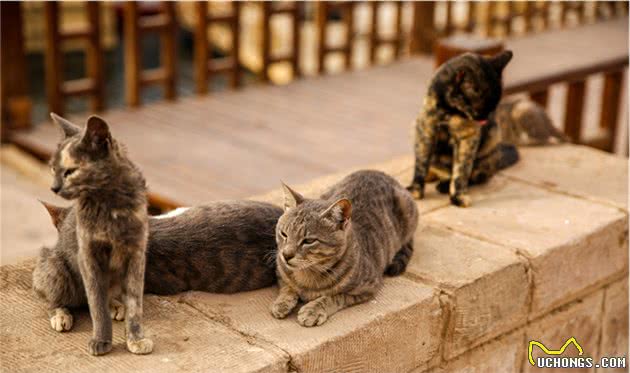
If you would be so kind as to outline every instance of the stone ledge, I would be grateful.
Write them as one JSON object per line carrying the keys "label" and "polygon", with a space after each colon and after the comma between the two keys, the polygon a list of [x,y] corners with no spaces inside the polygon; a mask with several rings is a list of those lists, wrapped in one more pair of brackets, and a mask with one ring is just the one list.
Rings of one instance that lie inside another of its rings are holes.
{"label": "stone ledge", "polygon": [[148,356],[134,356],[126,351],[124,336],[124,322],[114,322],[114,346],[112,352],[102,357],[93,357],[87,354],[87,346],[92,330],[89,315],[86,311],[74,312],[75,320],[73,329],[66,333],[58,333],[51,329],[46,312],[46,305],[37,299],[31,290],[31,272],[33,260],[21,265],[0,267],[0,276],[2,283],[0,290],[0,312],[2,319],[0,330],[2,370],[14,372],[128,372],[189,372],[194,371],[267,372],[271,373],[286,372],[289,357],[281,351],[270,349],[256,341],[243,338],[239,333],[209,319],[189,306],[178,302],[176,297],[144,296],[144,310],[146,334],[154,339],[155,351]]}
{"label": "stone ledge", "polygon": [[481,188],[473,194],[474,206],[468,210],[450,206],[423,216],[429,224],[435,223],[486,241],[511,247],[529,261],[533,280],[533,287],[530,319],[577,298],[591,287],[603,285],[616,275],[627,270],[628,255],[627,228],[627,215],[612,207],[557,193],[497,176],[490,182],[496,186],[492,192],[486,192]]}
{"label": "stone ledge", "polygon": [[[5,266],[0,269],[0,288],[2,320],[0,357],[4,368],[14,371],[164,371],[302,372],[339,370],[354,371],[482,371],[499,369],[509,372],[528,368],[523,364],[527,338],[546,338],[552,346],[569,332],[581,336],[589,351],[609,354],[618,343],[627,345],[627,340],[611,331],[622,323],[627,305],[627,283],[619,280],[627,271],[627,212],[615,176],[624,160],[596,153],[593,157],[613,164],[597,184],[592,182],[597,166],[589,161],[591,150],[568,145],[523,150],[524,158],[518,165],[493,179],[488,185],[472,189],[473,206],[465,210],[453,207],[429,185],[426,199],[418,203],[423,214],[415,242],[415,253],[406,276],[389,280],[373,301],[339,312],[320,328],[300,328],[293,316],[286,320],[273,320],[268,310],[277,288],[228,296],[193,292],[171,297],[146,296],[147,334],[155,337],[156,351],[151,356],[137,357],[123,351],[122,324],[115,325],[115,351],[106,357],[92,358],[85,351],[90,329],[87,312],[79,312],[76,330],[60,335],[50,329],[44,307],[29,290],[32,261],[16,266]],[[412,176],[412,157],[403,157],[372,167],[392,174],[406,185]],[[307,196],[316,196],[347,173],[322,178],[295,188]],[[282,193],[278,190],[256,199],[280,203]],[[565,160],[576,164],[566,182],[561,173]],[[553,162],[540,167],[529,164],[544,160]]]}
{"label": "stone ledge", "polygon": [[287,352],[292,357],[291,365],[299,371],[308,372],[352,371],[408,371],[419,366],[428,366],[440,358],[438,352],[441,342],[444,316],[434,289],[403,278],[387,279],[385,286],[373,301],[346,309],[334,315],[322,326],[308,329],[297,324],[295,312],[285,320],[276,320],[270,314],[269,309],[278,289],[265,289],[254,292],[231,295],[219,295],[200,292],[191,292],[182,296],[182,302],[189,304],[210,318],[221,320],[242,333],[268,342]]}

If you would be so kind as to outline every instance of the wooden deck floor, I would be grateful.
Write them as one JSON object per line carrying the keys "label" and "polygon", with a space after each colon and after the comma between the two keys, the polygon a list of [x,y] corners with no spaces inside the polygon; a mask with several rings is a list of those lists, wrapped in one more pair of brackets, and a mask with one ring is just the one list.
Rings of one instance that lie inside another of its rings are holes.
{"label": "wooden deck floor", "polygon": [[[163,102],[138,109],[113,110],[102,114],[112,126],[113,135],[127,145],[132,158],[145,173],[154,201],[167,205],[188,205],[216,199],[240,198],[262,193],[278,186],[281,179],[290,184],[305,182],[319,176],[352,167],[381,161],[410,152],[412,147],[411,127],[433,71],[433,60],[427,57],[418,57],[387,66],[337,75],[301,80],[286,86],[258,86],[241,91],[184,99],[174,103]],[[515,87],[543,73],[549,76],[574,69],[578,70],[592,64],[628,60],[628,18],[583,27],[508,40],[506,44],[516,55],[506,71],[506,88]],[[57,128],[44,123],[32,131],[15,135],[15,142],[45,156],[53,150],[59,135]],[[74,117],[75,122],[82,123],[86,117]]]}

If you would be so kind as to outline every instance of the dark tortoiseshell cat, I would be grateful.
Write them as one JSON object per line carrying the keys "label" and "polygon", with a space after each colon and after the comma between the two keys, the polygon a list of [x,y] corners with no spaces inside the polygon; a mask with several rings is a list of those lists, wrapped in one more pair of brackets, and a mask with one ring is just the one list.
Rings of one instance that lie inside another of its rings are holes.
{"label": "dark tortoiseshell cat", "polygon": [[[144,292],[163,295],[174,294],[189,290],[196,290],[220,293],[229,293],[253,290],[271,285],[276,281],[274,260],[276,251],[275,226],[282,212],[281,208],[267,203],[251,201],[221,201],[198,207],[180,208],[160,216],[149,217],[148,222],[149,235],[147,245]],[[33,288],[48,304],[51,327],[60,332],[71,330],[74,319],[69,309],[86,305],[87,301],[82,279],[79,272],[76,214],[74,207],[59,207],[44,203],[59,234],[55,247],[41,249],[33,275]],[[119,299],[109,298],[111,320],[124,320],[125,308]]]}
{"label": "dark tortoiseshell cat", "polygon": [[[439,179],[438,188],[442,193],[448,190],[452,204],[459,206],[467,206],[471,203],[467,191],[469,184],[477,184],[485,182],[497,171],[518,161],[518,153],[513,145],[502,142],[500,129],[496,122],[490,118],[502,96],[502,72],[512,57],[512,51],[505,51],[492,57],[485,57],[470,53],[455,57],[440,67],[430,85],[421,111],[416,121],[415,153],[416,157],[413,182],[408,188],[415,198],[423,198],[425,182],[437,177]],[[432,173],[431,178],[427,179],[430,165]]]}

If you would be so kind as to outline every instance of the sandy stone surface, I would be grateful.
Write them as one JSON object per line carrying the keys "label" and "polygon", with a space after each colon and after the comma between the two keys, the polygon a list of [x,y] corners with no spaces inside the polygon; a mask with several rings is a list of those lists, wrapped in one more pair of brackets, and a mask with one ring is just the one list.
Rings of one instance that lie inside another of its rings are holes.
{"label": "sandy stone surface", "polygon": [[357,371],[408,371],[416,367],[429,365],[438,356],[443,320],[443,315],[437,295],[433,289],[403,278],[387,279],[385,286],[372,301],[351,307],[335,314],[319,328],[304,328],[297,323],[295,312],[286,319],[276,321],[269,312],[271,303],[277,294],[276,288],[234,295],[217,295],[198,292],[189,293],[181,299],[211,318],[219,320],[247,335],[270,342],[292,356],[291,365],[304,372]]}
{"label": "sandy stone surface", "polygon": [[[627,277],[628,243],[627,214],[615,176],[626,177],[620,170],[618,159],[578,147],[565,146],[531,150],[535,156],[553,163],[535,168],[528,152],[512,174],[497,175],[485,186],[471,188],[472,206],[466,209],[449,206],[447,196],[437,194],[431,185],[427,185],[427,199],[417,202],[423,214],[414,241],[414,255],[405,276],[386,279],[385,286],[372,301],[340,311],[318,328],[305,328],[297,324],[295,314],[284,320],[273,319],[268,310],[278,291],[275,287],[247,293],[225,295],[191,292],[169,297],[145,296],[146,333],[154,339],[157,348],[150,356],[135,356],[125,351],[123,324],[115,323],[114,352],[98,359],[85,352],[92,327],[86,310],[76,312],[76,325],[70,333],[59,334],[50,327],[43,303],[30,291],[33,260],[0,268],[0,359],[3,371],[18,372],[124,372],[327,372],[332,371],[427,372],[472,372],[533,370],[526,360],[527,340],[536,339],[555,349],[574,335],[588,354],[621,354],[627,350],[627,322]],[[370,167],[390,173],[406,186],[412,175],[412,157],[404,157]],[[294,187],[308,197],[315,197],[349,171]],[[52,227],[42,207],[36,206],[43,221],[13,221],[14,226]],[[598,185],[591,183],[598,168],[588,160],[592,157],[610,165]],[[279,189],[255,198],[280,203],[282,195]],[[564,164],[575,164],[570,176],[560,177]],[[54,239],[54,229],[47,234]]]}
{"label": "sandy stone surface", "polygon": [[449,308],[449,320],[444,342],[444,354],[448,360],[525,322],[527,318],[530,286],[525,261],[509,248],[489,243],[442,228],[437,228],[422,224],[414,239],[414,254],[407,270],[407,276],[418,277],[436,285],[444,291],[443,298],[444,302]]}
{"label": "sandy stone surface", "polygon": [[[584,357],[597,357],[599,352],[598,342],[601,329],[601,323],[603,295],[603,291],[601,290],[580,300],[562,307],[534,322],[526,328],[525,333],[527,345],[532,340],[540,342],[550,350],[559,350],[569,338],[574,337],[582,348]],[[555,372],[559,369],[549,368],[542,369],[532,365],[527,361],[524,365],[523,373]],[[561,356],[579,356],[577,348],[570,344]],[[546,356],[539,347],[534,346],[532,355],[535,363],[538,356]],[[581,368],[571,369],[571,372],[590,372],[594,369]]]}
{"label": "sandy stone surface", "polygon": [[503,184],[500,188],[487,194],[482,188],[473,194],[473,207],[465,209],[450,206],[425,215],[425,220],[430,224],[435,223],[466,234],[510,247],[528,259],[532,270],[533,280],[532,310],[530,317],[535,317],[575,298],[588,288],[605,282],[618,273],[627,269],[628,256],[627,229],[627,215],[616,208],[582,199],[568,196],[525,184],[508,180],[498,176],[490,184]]}
{"label": "sandy stone surface", "polygon": [[549,189],[564,192],[585,198],[613,205],[628,210],[628,159],[585,146],[567,145],[558,146],[534,147],[526,147],[518,148],[522,159],[516,165],[503,171],[504,174],[522,181],[535,184]]}

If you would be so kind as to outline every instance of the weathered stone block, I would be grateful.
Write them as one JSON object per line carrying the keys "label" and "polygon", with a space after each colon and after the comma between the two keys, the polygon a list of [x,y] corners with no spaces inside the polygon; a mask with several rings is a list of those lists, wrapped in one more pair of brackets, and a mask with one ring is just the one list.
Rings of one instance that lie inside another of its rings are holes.
{"label": "weathered stone block", "polygon": [[26,265],[1,267],[0,304],[0,340],[2,344],[0,359],[3,372],[137,372],[156,373],[165,372],[286,372],[289,358],[284,352],[247,339],[235,331],[211,320],[187,305],[177,303],[175,297],[145,296],[144,301],[144,318],[145,334],[153,339],[155,346],[153,353],[145,356],[138,356],[126,351],[124,323],[114,322],[113,351],[105,356],[93,357],[88,354],[87,345],[91,335],[92,327],[87,309],[75,313],[75,325],[69,333],[59,333],[51,329],[46,312],[46,305],[36,299],[30,288],[30,272],[32,265]]}
{"label": "weathered stone block", "polygon": [[[444,362],[441,366],[429,370],[427,373],[488,373],[492,372],[509,373],[515,373],[519,372],[522,365],[523,358],[526,354],[524,346],[524,330],[520,329],[516,331],[489,342],[471,350],[459,356],[453,360]],[[419,370],[415,370],[411,373],[419,373]]]}
{"label": "weathered stone block", "polygon": [[[628,359],[628,314],[629,310],[628,305],[628,277],[616,282],[605,289],[604,296],[604,304],[602,330],[602,339],[600,347],[600,356],[611,357],[620,357],[624,356]],[[598,372],[628,372],[628,366],[624,369],[599,369]],[[630,363],[626,358],[626,364]]]}
{"label": "weathered stone block", "polygon": [[582,199],[571,197],[500,177],[495,177],[491,183],[498,187],[491,191],[485,187],[472,192],[474,205],[466,209],[450,207],[440,209],[424,216],[425,221],[431,224],[440,224],[454,230],[513,248],[529,260],[534,284],[530,320],[576,298],[593,287],[604,283],[627,269],[628,254],[627,227],[627,216],[618,209]]}
{"label": "weathered stone block", "polygon": [[[530,341],[536,341],[542,343],[548,350],[560,350],[567,340],[573,337],[583,349],[583,357],[591,357],[595,359],[599,352],[598,342],[601,329],[600,321],[602,314],[603,290],[599,291],[575,302],[566,305],[531,323],[525,330],[526,342],[522,348],[527,349]],[[563,369],[549,368],[542,369],[532,365],[526,355],[523,373],[556,372]],[[578,349],[570,343],[561,355],[552,355],[566,357],[578,357]],[[547,357],[552,356],[545,353],[537,346],[533,346],[532,355],[535,364],[537,357]],[[590,368],[572,368],[570,372],[593,372],[595,367]]]}
{"label": "weathered stone block", "polygon": [[528,301],[530,286],[525,261],[511,249],[472,238],[456,232],[421,224],[414,238],[414,253],[407,269],[407,277],[420,278],[436,285],[449,295],[442,296],[444,302],[450,309],[444,346],[444,357],[450,359],[498,335],[522,325],[527,321]]}
{"label": "weathered stone block", "polygon": [[607,203],[627,210],[628,205],[628,160],[599,150],[584,146],[570,145],[519,148],[521,155],[521,160],[514,166],[502,171],[505,175],[542,186],[551,190],[561,191],[597,201]]}
{"label": "weathered stone block", "polygon": [[295,312],[285,320],[276,320],[270,314],[269,308],[277,293],[276,288],[231,295],[221,295],[196,292],[185,295],[182,300],[208,316],[258,340],[263,340],[285,351],[292,357],[291,365],[305,372],[357,371],[405,372],[419,366],[427,367],[438,359],[444,318],[436,291],[432,288],[402,278],[386,279],[386,284],[374,300],[342,310],[319,327],[305,328],[296,323]]}

